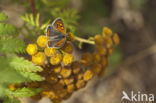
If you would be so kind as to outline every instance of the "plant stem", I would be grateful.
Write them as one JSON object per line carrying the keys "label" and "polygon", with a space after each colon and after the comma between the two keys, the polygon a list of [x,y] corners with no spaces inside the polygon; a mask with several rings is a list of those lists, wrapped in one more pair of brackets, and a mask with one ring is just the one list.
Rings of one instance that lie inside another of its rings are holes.
{"label": "plant stem", "polygon": [[85,43],[91,44],[94,45],[96,43],[93,41],[89,40],[75,36],[75,39],[80,42]]}

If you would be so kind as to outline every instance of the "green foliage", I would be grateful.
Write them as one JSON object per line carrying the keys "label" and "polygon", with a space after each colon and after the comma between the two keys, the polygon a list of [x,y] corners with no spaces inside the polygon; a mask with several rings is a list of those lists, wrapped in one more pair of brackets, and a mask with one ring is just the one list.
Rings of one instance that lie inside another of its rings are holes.
{"label": "green foliage", "polygon": [[0,39],[0,45],[1,49],[0,47],[0,52],[5,54],[10,53],[24,53],[25,51],[26,46],[24,42],[24,41],[17,39],[19,38],[7,37],[9,38],[4,38]]}
{"label": "green foliage", "polygon": [[22,72],[26,72],[24,71],[29,72],[38,72],[42,71],[42,68],[38,66],[34,66],[34,64],[33,63],[28,61],[29,60],[25,60],[25,59],[21,57],[22,58],[17,57],[13,58],[10,62],[10,65],[15,68],[15,70]]}
{"label": "green foliage", "polygon": [[30,14],[28,14],[24,14],[26,15],[21,17],[24,21],[33,26],[37,28],[39,27],[39,14],[37,14],[36,19],[34,18],[33,14],[28,15]]}
{"label": "green foliage", "polygon": [[8,19],[8,16],[3,13],[0,13],[0,21],[4,21],[4,20]]}
{"label": "green foliage", "polygon": [[6,90],[6,94],[10,95],[8,96],[11,97],[9,96],[18,97],[28,97],[33,96],[41,91],[41,89],[39,88],[36,89],[32,88],[27,88],[23,87],[25,88],[15,90],[13,91],[9,89]]}
{"label": "green foliage", "polygon": [[26,12],[25,16],[21,16],[21,18],[25,23],[22,29],[22,30],[25,29],[26,29],[26,30],[28,33],[29,34],[25,37],[32,40],[35,40],[37,38],[38,34],[44,34],[44,31],[47,26],[48,25],[50,20],[49,20],[40,26],[40,22],[39,17],[40,19],[40,15],[39,12],[35,18],[35,15],[34,17],[32,13],[28,14]]}
{"label": "green foliage", "polygon": [[43,79],[41,76],[36,74],[37,73],[25,72],[20,72],[21,75],[25,77],[28,81],[42,81]]}
{"label": "green foliage", "polygon": [[1,27],[0,32],[0,36],[11,35],[15,35],[16,33],[16,28],[12,25],[1,23],[0,24],[0,29]]}
{"label": "green foliage", "polygon": [[[0,22],[0,63],[0,97],[4,99],[4,103],[19,103],[19,101],[14,97],[25,97],[34,95],[39,92],[39,89],[23,88],[22,88],[18,90],[12,91],[8,89],[8,85],[12,84],[13,83],[23,83],[33,81],[41,81],[44,79],[38,75],[36,72],[38,72],[42,71],[42,68],[38,66],[36,66],[31,62],[27,60],[26,60],[22,57],[17,57],[18,53],[22,54],[25,53],[26,46],[24,41],[20,39],[19,38],[18,29],[14,26],[3,22],[8,18],[7,17],[4,13],[0,13],[0,19],[2,22]],[[29,21],[33,22],[31,25],[33,24],[34,25],[38,27],[40,25],[36,22],[38,21],[34,22],[32,17],[31,15],[30,19],[32,19]],[[39,20],[39,14],[37,17],[37,20]]]}

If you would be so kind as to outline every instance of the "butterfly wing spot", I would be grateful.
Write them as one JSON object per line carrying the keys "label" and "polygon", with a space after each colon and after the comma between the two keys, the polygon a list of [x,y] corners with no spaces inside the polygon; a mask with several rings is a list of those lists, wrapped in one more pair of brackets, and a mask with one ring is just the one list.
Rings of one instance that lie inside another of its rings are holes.
{"label": "butterfly wing spot", "polygon": [[57,31],[58,30],[64,34],[66,34],[65,27],[64,29],[64,24],[62,20],[62,19],[59,18],[55,20],[52,24],[55,28],[56,26]]}

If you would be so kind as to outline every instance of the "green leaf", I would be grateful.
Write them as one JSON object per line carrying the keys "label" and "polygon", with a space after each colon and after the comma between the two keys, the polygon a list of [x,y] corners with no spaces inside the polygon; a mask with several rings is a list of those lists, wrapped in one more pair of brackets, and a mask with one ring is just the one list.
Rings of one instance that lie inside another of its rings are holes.
{"label": "green leaf", "polygon": [[43,79],[41,76],[35,73],[27,72],[20,72],[20,74],[29,80],[34,81],[42,81]]}
{"label": "green leaf", "polygon": [[4,21],[4,20],[8,19],[8,16],[5,14],[1,12],[0,13],[0,21]]}
{"label": "green leaf", "polygon": [[4,103],[20,103],[20,102],[17,98],[11,97],[6,97],[3,102]]}
{"label": "green leaf", "polygon": [[10,53],[24,53],[25,51],[26,46],[24,41],[21,40],[17,38],[6,38],[8,39],[4,38],[2,39],[0,39],[0,45],[1,49],[0,47],[0,52],[5,54]]}
{"label": "green leaf", "polygon": [[39,88],[27,88],[23,87],[25,88],[14,90],[16,91],[13,91],[9,89],[6,90],[6,93],[11,96],[16,97],[28,97],[36,95],[36,94],[41,92],[41,89]]}
{"label": "green leaf", "polygon": [[27,78],[24,77],[16,71],[15,72],[14,68],[12,68],[9,64],[9,63],[11,59],[9,58],[5,58],[1,56],[0,59],[0,84],[3,83],[1,84],[7,83],[5,84],[14,83],[19,83],[28,81]]}
{"label": "green leaf", "polygon": [[19,57],[15,57],[11,60],[10,65],[18,71],[23,72],[38,72],[42,71],[42,68],[40,66],[36,66],[31,62],[27,60],[23,59],[25,58]]}
{"label": "green leaf", "polygon": [[[22,21],[23,20],[30,25],[34,27],[39,28],[39,24],[36,22],[39,21],[39,14],[37,14],[36,18],[32,15],[34,14],[25,14],[25,16],[21,16]],[[36,21],[35,22],[35,20],[36,20]]]}
{"label": "green leaf", "polygon": [[39,22],[40,14],[38,13],[36,17],[36,18],[35,22],[37,27],[39,27]]}
{"label": "green leaf", "polygon": [[30,21],[33,26],[36,26],[34,21],[34,17],[33,14],[30,14]]}
{"label": "green leaf", "polygon": [[7,24],[0,23],[0,36],[7,35],[15,35],[17,31],[15,27],[15,26]]}

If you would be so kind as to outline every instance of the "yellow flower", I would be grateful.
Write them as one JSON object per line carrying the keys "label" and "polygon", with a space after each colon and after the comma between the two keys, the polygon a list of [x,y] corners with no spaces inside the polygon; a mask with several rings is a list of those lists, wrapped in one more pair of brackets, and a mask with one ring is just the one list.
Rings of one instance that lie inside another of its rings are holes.
{"label": "yellow flower", "polygon": [[64,65],[68,65],[72,63],[74,58],[73,57],[71,54],[68,54],[66,52],[63,58],[63,61]]}
{"label": "yellow flower", "polygon": [[84,74],[80,72],[80,74],[79,72],[76,76],[76,78],[80,80],[84,78],[83,77]]}
{"label": "yellow flower", "polygon": [[68,42],[66,43],[65,44],[61,49],[62,51],[68,53],[72,53],[73,49],[72,44]]}
{"label": "yellow flower", "polygon": [[95,35],[94,40],[96,45],[103,45],[104,43],[104,37],[101,35]]}
{"label": "yellow flower", "polygon": [[111,48],[113,46],[113,42],[111,37],[107,37],[109,38],[106,38],[106,46],[107,48]]}
{"label": "yellow flower", "polygon": [[115,45],[117,45],[121,42],[120,41],[118,34],[115,33],[112,38],[113,38],[113,41]]}
{"label": "yellow flower", "polygon": [[73,92],[75,88],[74,84],[69,84],[71,85],[67,85],[67,91],[68,93],[72,93]]}
{"label": "yellow flower", "polygon": [[75,41],[75,37],[73,33],[69,32],[68,34],[70,41],[73,41],[71,42]]}
{"label": "yellow flower", "polygon": [[82,53],[81,62],[82,63],[86,66],[89,66],[92,62],[93,58],[91,54],[91,53],[88,52],[83,54]]}
{"label": "yellow flower", "polygon": [[62,77],[66,78],[70,76],[72,72],[73,71],[69,68],[63,68],[60,73]]}
{"label": "yellow flower", "polygon": [[32,62],[36,64],[37,65],[44,65],[45,61],[46,61],[46,57],[44,53],[42,52],[38,52],[38,53],[32,56]]}
{"label": "yellow flower", "polygon": [[74,78],[72,77],[68,78],[65,78],[64,81],[65,84],[68,85],[74,82]]}
{"label": "yellow flower", "polygon": [[61,65],[57,65],[59,66],[55,66],[50,70],[55,73],[60,73],[61,69],[62,69]]}
{"label": "yellow flower", "polygon": [[112,36],[112,30],[110,28],[106,27],[104,27],[103,30],[103,34],[105,34],[105,36]]}
{"label": "yellow flower", "polygon": [[47,47],[47,43],[48,39],[46,36],[42,35],[38,37],[37,42],[37,43],[39,46],[45,48],[43,47]]}
{"label": "yellow flower", "polygon": [[97,46],[96,51],[99,55],[104,56],[102,55],[106,55],[107,51],[105,47],[101,46]]}
{"label": "yellow flower", "polygon": [[76,86],[78,89],[84,87],[86,83],[85,82],[84,80],[79,80],[76,82]]}
{"label": "yellow flower", "polygon": [[37,53],[38,49],[36,44],[28,44],[27,48],[26,49],[26,50],[29,55],[33,55]]}
{"label": "yellow flower", "polygon": [[56,55],[57,51],[56,49],[52,48],[45,48],[44,51],[45,55],[49,56],[53,56]]}
{"label": "yellow flower", "polygon": [[62,55],[60,54],[56,54],[56,55],[51,57],[50,62],[52,65],[57,65],[61,63],[62,59]]}
{"label": "yellow flower", "polygon": [[42,96],[50,98],[54,98],[55,96],[55,92],[53,91],[42,91],[41,94]]}
{"label": "yellow flower", "polygon": [[83,77],[84,81],[87,81],[93,78],[94,74],[91,70],[86,70],[84,73]]}

